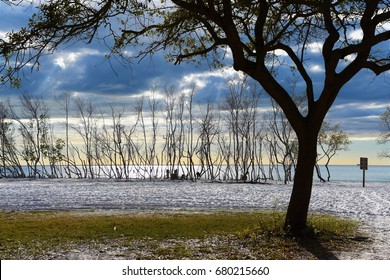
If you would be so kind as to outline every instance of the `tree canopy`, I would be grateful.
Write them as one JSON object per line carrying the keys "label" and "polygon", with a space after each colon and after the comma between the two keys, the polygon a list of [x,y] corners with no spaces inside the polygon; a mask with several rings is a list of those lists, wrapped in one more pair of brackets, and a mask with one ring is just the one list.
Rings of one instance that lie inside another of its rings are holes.
{"label": "tree canopy", "polygon": [[[207,60],[214,68],[231,62],[235,70],[244,72],[258,82],[282,109],[297,135],[299,146],[299,153],[293,192],[285,224],[293,229],[304,229],[311,193],[313,170],[316,158],[316,142],[323,119],[343,86],[362,70],[366,69],[377,75],[390,70],[390,51],[384,43],[390,40],[390,0],[327,0],[323,1],[311,0],[168,0],[151,1],[147,0],[110,0],[106,1],[78,0],[55,0],[51,1],[39,1],[37,12],[31,17],[26,27],[10,33],[0,41],[1,56],[0,67],[2,83],[10,82],[18,86],[20,70],[26,67],[38,68],[41,57],[56,50],[61,46],[79,41],[88,43],[96,39],[102,40],[109,48],[108,56],[120,56],[126,60],[140,59],[158,52],[164,52],[168,60],[177,63]],[[304,112],[300,111],[288,89],[277,79],[279,65],[287,65],[303,83],[307,102]],[[313,44],[318,44],[323,67],[323,80],[321,86],[315,86],[308,65]]]}

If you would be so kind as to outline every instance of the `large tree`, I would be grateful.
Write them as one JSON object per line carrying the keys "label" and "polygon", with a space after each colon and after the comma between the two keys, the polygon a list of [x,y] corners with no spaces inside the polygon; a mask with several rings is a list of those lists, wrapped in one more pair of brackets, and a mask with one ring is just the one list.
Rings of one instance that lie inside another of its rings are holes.
{"label": "large tree", "polygon": [[[110,55],[118,55],[126,59],[141,59],[162,50],[168,59],[175,63],[205,59],[214,67],[219,67],[225,63],[232,63],[234,69],[245,73],[260,83],[267,93],[279,104],[296,133],[299,144],[299,152],[293,188],[286,219],[286,228],[294,231],[305,229],[312,187],[313,170],[316,160],[317,137],[324,118],[343,86],[362,70],[366,69],[378,75],[390,69],[389,49],[382,44],[390,39],[390,1],[368,0],[363,1],[339,0],[296,0],[290,1],[278,0],[157,0],[110,0],[106,1],[78,0],[56,0],[52,1],[39,1],[38,11],[31,18],[26,28],[8,34],[6,39],[0,41],[2,82],[18,83],[18,74],[23,67],[38,67],[41,57],[56,50],[62,45],[79,40],[87,43],[100,38],[110,47]],[[304,91],[307,98],[307,106],[304,112],[300,111],[278,72],[283,66],[287,64],[304,85]],[[311,48],[317,43],[324,71],[323,79],[314,84],[310,69]],[[359,31],[361,36],[351,36],[351,31]]]}

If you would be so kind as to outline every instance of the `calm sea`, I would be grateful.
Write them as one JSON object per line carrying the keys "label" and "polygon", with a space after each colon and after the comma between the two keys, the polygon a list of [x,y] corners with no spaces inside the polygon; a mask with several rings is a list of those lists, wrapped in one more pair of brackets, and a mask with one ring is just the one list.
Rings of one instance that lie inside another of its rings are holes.
{"label": "calm sea", "polygon": [[[363,176],[363,172],[359,166],[353,165],[333,165],[329,167],[331,175],[330,180],[333,181],[362,181]],[[380,166],[371,165],[373,166],[368,166],[368,170],[365,171],[365,177],[367,182],[390,182],[390,165]],[[326,180],[327,174],[326,170],[324,166],[320,166],[322,175]]]}
{"label": "calm sea", "polygon": [[[362,181],[363,176],[363,172],[358,165],[329,165],[330,173],[330,181],[342,181],[357,182]],[[385,182],[390,183],[390,165],[371,165],[365,172],[365,176],[366,182]],[[321,173],[323,178],[327,180],[327,172],[324,166],[320,166]],[[160,176],[163,176],[166,169],[162,166],[158,167],[158,172]],[[131,170],[132,178],[139,178],[135,174],[134,170]],[[318,180],[317,174],[314,170],[314,181]],[[279,171],[282,177],[283,175],[283,169],[280,167]],[[267,166],[264,166],[264,170],[267,170]],[[147,168],[142,169],[147,171]],[[104,174],[102,174],[104,178]]]}

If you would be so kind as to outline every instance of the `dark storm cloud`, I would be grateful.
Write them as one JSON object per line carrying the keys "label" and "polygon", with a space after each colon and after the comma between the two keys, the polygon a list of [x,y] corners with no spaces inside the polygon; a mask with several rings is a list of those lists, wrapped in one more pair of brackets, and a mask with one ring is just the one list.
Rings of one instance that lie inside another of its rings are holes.
{"label": "dark storm cloud", "polygon": [[[194,98],[197,103],[220,102],[227,90],[224,84],[226,80],[234,71],[230,68],[226,68],[224,72],[220,71],[211,71],[206,63],[196,67],[192,64],[184,64],[176,66],[165,61],[162,54],[157,54],[150,59],[146,59],[139,63],[123,66],[121,62],[114,59],[108,61],[103,57],[109,50],[97,41],[88,45],[78,44],[62,49],[50,56],[45,57],[42,61],[40,70],[32,72],[26,69],[22,87],[16,90],[11,90],[4,87],[0,89],[0,95],[5,96],[10,94],[15,95],[26,92],[37,95],[53,96],[67,92],[89,97],[103,106],[115,100],[124,101],[129,98],[150,90],[155,85],[159,92],[163,92],[165,86],[174,86],[178,92],[195,86],[197,90]],[[367,130],[373,131],[377,129],[376,121],[386,106],[390,104],[390,72],[378,78],[368,71],[362,71],[343,88],[328,115],[330,119],[343,123],[343,128],[350,131]],[[31,14],[32,10],[28,8],[8,8],[1,4],[0,35],[24,25],[27,19],[27,14]],[[321,46],[317,45],[310,50],[313,55],[306,63],[309,73],[313,79],[317,97],[322,89],[324,76],[322,58],[319,53]],[[291,68],[280,66],[277,78],[288,89],[293,89],[297,95],[305,91],[305,86],[302,80],[291,76]],[[280,54],[281,61],[285,58]]]}

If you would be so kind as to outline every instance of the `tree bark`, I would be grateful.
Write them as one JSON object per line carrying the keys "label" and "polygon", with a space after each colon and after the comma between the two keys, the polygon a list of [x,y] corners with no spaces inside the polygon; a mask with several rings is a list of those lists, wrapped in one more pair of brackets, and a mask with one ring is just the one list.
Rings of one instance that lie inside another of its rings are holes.
{"label": "tree bark", "polygon": [[288,208],[285,223],[285,230],[292,232],[296,232],[303,231],[307,226],[307,217],[310,201],[312,188],[314,169],[316,161],[317,152],[316,148],[318,131],[315,128],[313,129],[309,126],[302,131],[297,131],[299,145],[298,160],[295,172],[294,183],[289,205]]}

